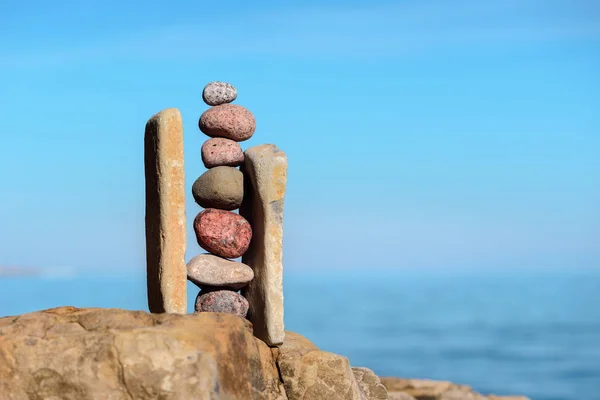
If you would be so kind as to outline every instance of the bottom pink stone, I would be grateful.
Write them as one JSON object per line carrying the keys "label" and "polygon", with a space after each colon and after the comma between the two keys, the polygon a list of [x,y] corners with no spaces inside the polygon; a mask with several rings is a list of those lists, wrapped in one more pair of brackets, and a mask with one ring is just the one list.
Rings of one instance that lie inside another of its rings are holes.
{"label": "bottom pink stone", "polygon": [[249,303],[245,298],[236,292],[228,290],[219,290],[206,292],[203,290],[198,295],[195,302],[195,313],[206,312],[219,312],[233,314],[242,317],[242,318],[246,316],[249,308]]}

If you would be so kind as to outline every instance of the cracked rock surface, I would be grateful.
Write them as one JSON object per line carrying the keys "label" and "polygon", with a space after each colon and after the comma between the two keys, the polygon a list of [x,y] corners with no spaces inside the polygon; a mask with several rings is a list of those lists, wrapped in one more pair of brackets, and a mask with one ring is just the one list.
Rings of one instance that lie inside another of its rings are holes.
{"label": "cracked rock surface", "polygon": [[269,346],[253,337],[250,323],[241,318],[218,313],[203,313],[198,315],[156,314],[115,309],[79,309],[71,307],[63,307],[14,317],[0,318],[0,399],[66,399],[70,400],[105,399],[286,399]]}
{"label": "cracked rock surface", "polygon": [[388,391],[389,400],[530,400],[524,396],[508,396],[482,395],[472,390],[470,386],[456,384],[446,381],[439,381],[423,379],[410,379],[391,377],[383,377],[379,379]]}
{"label": "cracked rock surface", "polygon": [[306,338],[292,332],[286,332],[286,340],[279,350],[277,361],[286,392],[289,399],[316,400],[320,399],[341,400],[369,400],[372,399],[362,392],[350,366],[348,359],[336,354],[322,351]]}
{"label": "cracked rock surface", "polygon": [[237,400],[386,400],[529,400],[523,396],[501,397],[480,395],[467,386],[448,382],[395,378],[379,378],[368,368],[351,368],[347,358],[333,353],[322,351],[309,340],[294,332],[286,331],[283,346],[271,349],[262,341],[253,336],[251,322],[233,315],[209,312],[197,314],[156,314],[118,309],[80,309],[72,307],[61,307],[17,316],[0,318],[0,400],[148,400],[152,399]]}

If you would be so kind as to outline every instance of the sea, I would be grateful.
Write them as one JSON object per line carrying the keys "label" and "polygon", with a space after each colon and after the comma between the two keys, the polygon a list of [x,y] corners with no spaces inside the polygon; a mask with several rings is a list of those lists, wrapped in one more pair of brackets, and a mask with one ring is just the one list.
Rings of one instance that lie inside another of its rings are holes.
{"label": "sea", "polygon": [[[323,269],[297,270],[284,273],[285,328],[300,333],[322,348],[348,357],[352,365],[368,367],[380,376],[392,376],[446,380],[472,386],[476,391],[503,395],[520,394],[535,400],[600,400],[600,271],[568,270],[464,270],[390,271],[367,268],[361,271]],[[0,277],[0,316],[13,315],[65,305],[80,307],[112,307],[136,310],[147,310],[144,271],[130,273],[123,270],[109,273],[49,274],[25,277]],[[192,283],[187,286],[190,308],[198,290]]]}

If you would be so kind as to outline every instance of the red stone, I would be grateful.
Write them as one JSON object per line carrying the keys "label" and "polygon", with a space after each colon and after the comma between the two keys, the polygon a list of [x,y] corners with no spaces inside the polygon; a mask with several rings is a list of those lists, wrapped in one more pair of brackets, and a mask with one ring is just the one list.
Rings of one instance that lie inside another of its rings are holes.
{"label": "red stone", "polygon": [[208,208],[198,214],[194,221],[194,229],[198,243],[202,248],[215,255],[227,258],[234,258],[241,257],[248,249],[252,236],[252,230],[248,221],[238,214],[228,211],[211,208]]}
{"label": "red stone", "polygon": [[241,106],[233,104],[224,104],[212,107],[202,114],[199,121],[199,127],[202,132],[211,137],[221,137],[230,139],[239,142],[247,140],[253,135],[256,128],[256,123],[253,115],[249,110]]}

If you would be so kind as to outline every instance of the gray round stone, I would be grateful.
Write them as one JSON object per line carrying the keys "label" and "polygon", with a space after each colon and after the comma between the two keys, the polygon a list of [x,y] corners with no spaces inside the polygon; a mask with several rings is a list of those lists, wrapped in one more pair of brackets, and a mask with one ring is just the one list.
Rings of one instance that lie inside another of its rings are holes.
{"label": "gray round stone", "polygon": [[237,91],[234,86],[228,83],[224,82],[215,81],[210,83],[206,85],[203,91],[202,96],[205,103],[211,106],[214,106],[223,104],[230,103],[236,99],[237,95]]}
{"label": "gray round stone", "polygon": [[242,317],[242,318],[246,316],[249,308],[249,303],[244,297],[234,291],[224,290],[212,290],[208,291],[202,290],[198,295],[195,302],[195,313],[206,312],[219,312],[233,314]]}
{"label": "gray round stone", "polygon": [[192,187],[192,194],[197,204],[204,208],[213,208],[230,211],[239,208],[242,202],[244,193],[243,178],[243,173],[234,167],[224,166],[219,166],[208,170],[195,181]]}
{"label": "gray round stone", "polygon": [[238,290],[246,286],[254,277],[254,273],[252,269],[245,264],[228,260],[211,254],[201,254],[192,258],[187,265],[187,276],[190,281],[202,288],[208,287],[223,288],[234,290]]}

